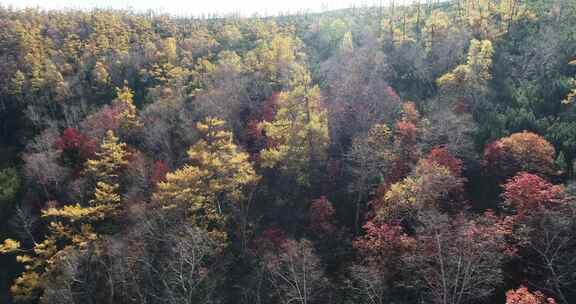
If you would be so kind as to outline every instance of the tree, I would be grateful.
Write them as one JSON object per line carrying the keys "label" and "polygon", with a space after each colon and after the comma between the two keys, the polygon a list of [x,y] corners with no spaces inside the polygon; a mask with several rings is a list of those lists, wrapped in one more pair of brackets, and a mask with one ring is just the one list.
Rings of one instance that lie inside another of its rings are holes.
{"label": "tree", "polygon": [[215,237],[225,240],[227,236],[225,229],[228,208],[235,208],[237,204],[243,205],[247,188],[256,184],[259,179],[248,159],[248,154],[240,151],[238,147],[232,142],[232,133],[222,129],[225,122],[219,119],[209,117],[196,125],[198,131],[202,134],[202,138],[187,151],[191,163],[172,173],[166,174],[166,181],[157,184],[158,188],[153,199],[168,208],[182,207],[189,212],[191,217],[198,227],[208,230]]}
{"label": "tree", "polygon": [[309,216],[309,226],[312,231],[319,236],[325,236],[332,235],[337,232],[337,227],[334,221],[335,210],[332,204],[326,197],[322,196],[322,197],[313,201],[310,207]]}
{"label": "tree", "polygon": [[557,302],[552,298],[548,298],[543,295],[540,291],[530,292],[527,287],[523,286],[518,287],[520,288],[514,290],[510,290],[506,292],[506,304],[554,304]]}
{"label": "tree", "polygon": [[315,303],[320,299],[320,293],[327,283],[320,262],[319,258],[315,255],[313,247],[310,241],[304,239],[299,241],[289,240],[283,243],[278,253],[274,254],[267,254],[263,260],[266,269],[269,275],[269,279],[280,299],[281,303],[300,303],[302,304]]}
{"label": "tree", "polygon": [[478,161],[478,153],[475,148],[474,142],[477,129],[476,123],[471,115],[457,108],[453,109],[440,104],[440,102],[436,102],[429,111],[426,116],[428,129],[423,134],[423,141],[426,147],[443,147],[455,156],[469,164],[476,164]]}
{"label": "tree", "polygon": [[491,72],[493,60],[492,59],[494,51],[491,41],[487,40],[479,40],[473,39],[470,43],[466,63],[458,66],[453,70],[437,79],[437,85],[445,92],[464,102],[469,105],[476,107],[486,94],[488,89],[488,83],[492,78],[492,72]]}
{"label": "tree", "polygon": [[502,186],[504,190],[503,194],[504,202],[507,206],[514,208],[519,215],[523,215],[532,214],[539,211],[544,208],[553,208],[563,204],[564,190],[562,186],[557,186],[550,183],[536,175],[524,172],[521,172]]}
{"label": "tree", "polygon": [[396,182],[408,175],[413,168],[417,163],[421,155],[420,139],[425,130],[420,115],[414,102],[406,102],[402,104],[402,116],[396,121],[395,128],[393,147],[391,152],[390,167],[385,177],[385,182],[389,184]]}
{"label": "tree", "polygon": [[88,159],[94,156],[96,148],[96,142],[75,128],[66,128],[63,132],[61,136],[57,139],[55,144],[58,150],[62,151],[62,156],[65,163],[70,162],[74,165],[83,164]]}
{"label": "tree", "polygon": [[429,162],[433,162],[437,164],[445,167],[449,169],[451,173],[455,176],[461,176],[462,170],[462,161],[451,154],[446,148],[440,147],[434,147],[430,152],[426,159]]}
{"label": "tree", "polygon": [[131,89],[128,87],[125,81],[123,88],[116,88],[116,93],[117,97],[113,102],[119,109],[119,113],[118,118],[120,121],[120,126],[127,131],[131,131],[142,126],[138,119],[135,106],[133,102],[133,97],[134,95]]}
{"label": "tree", "polygon": [[291,77],[292,70],[303,55],[300,51],[302,44],[300,40],[294,36],[283,34],[275,34],[271,39],[259,40],[255,48],[247,53],[244,59],[248,68],[254,72],[261,72],[266,80],[271,83],[277,88],[282,88],[289,84]]}
{"label": "tree", "polygon": [[120,186],[119,183],[119,171],[128,164],[128,151],[125,143],[120,143],[113,131],[109,130],[103,140],[99,151],[95,153],[96,159],[89,159],[86,163],[86,172],[94,178],[96,185],[94,197],[90,202],[93,206],[108,206],[111,212],[116,209],[121,200],[119,193]]}
{"label": "tree", "polygon": [[28,301],[37,298],[40,294],[40,290],[46,286],[45,284],[54,278],[59,271],[56,265],[70,256],[74,255],[76,251],[84,252],[90,248],[99,237],[94,224],[110,218],[113,213],[118,209],[120,201],[118,179],[119,170],[127,164],[126,144],[119,143],[113,132],[108,130],[99,150],[95,153],[96,159],[89,159],[86,163],[86,170],[94,179],[96,183],[94,198],[90,202],[90,206],[72,205],[67,205],[60,208],[53,203],[42,211],[42,217],[49,219],[48,233],[43,241],[35,244],[31,250],[21,249],[18,245],[9,251],[25,253],[17,257],[19,262],[26,265],[26,270],[15,282],[11,289],[16,301]]}
{"label": "tree", "polygon": [[543,138],[535,133],[524,131],[525,132],[515,133],[507,137],[502,138],[490,144],[485,147],[483,164],[488,174],[502,178],[510,177],[521,171],[538,174],[545,176],[550,176],[555,174],[555,158],[556,152],[553,146]]}
{"label": "tree", "polygon": [[310,186],[312,182],[318,182],[320,168],[327,157],[326,152],[330,140],[328,130],[327,112],[323,107],[319,87],[310,87],[310,76],[304,67],[300,67],[299,74],[294,76],[294,85],[292,90],[288,92],[283,92],[279,95],[276,114],[273,121],[261,121],[261,127],[267,138],[268,147],[260,153],[261,166],[265,168],[278,168],[294,177],[300,185]]}
{"label": "tree", "polygon": [[399,96],[387,81],[390,70],[386,57],[371,37],[365,39],[364,44],[356,48],[351,52],[342,52],[322,64],[322,72],[326,79],[326,87],[324,92],[330,125],[330,136],[335,146],[342,152],[346,152],[353,139],[359,134],[366,134],[371,127],[376,124],[386,124],[391,125],[401,105]]}
{"label": "tree", "polygon": [[432,303],[452,304],[467,303],[473,300],[485,298],[491,296],[503,280],[503,274],[500,268],[506,257],[507,244],[505,239],[512,231],[510,222],[501,219],[490,213],[484,215],[472,220],[466,220],[462,214],[453,219],[434,211],[422,213],[420,219],[422,225],[417,229],[415,239],[415,249],[404,256],[405,271],[416,273],[416,276],[408,277],[417,279],[412,287],[418,289],[422,288],[424,293]]}
{"label": "tree", "polygon": [[350,274],[353,280],[352,288],[357,293],[368,303],[377,304],[384,304],[391,300],[391,292],[396,284],[402,267],[402,258],[409,251],[413,250],[415,245],[415,241],[413,237],[408,236],[398,222],[393,222],[389,224],[376,221],[368,221],[363,227],[366,233],[364,236],[356,238],[354,242],[354,247],[359,251],[359,260],[350,268]]}
{"label": "tree", "polygon": [[54,144],[59,134],[53,129],[48,129],[43,132],[29,145],[28,150],[23,156],[24,164],[23,172],[27,179],[34,184],[40,185],[47,199],[55,192],[59,192],[67,179],[69,175],[70,170],[61,164],[61,152],[54,148]]}
{"label": "tree", "polygon": [[[535,208],[515,216],[516,228],[514,236],[519,245],[518,253],[526,283],[553,296],[561,303],[570,303],[573,296],[572,290],[574,273],[576,273],[576,263],[571,252],[576,248],[576,237],[573,232],[576,227],[575,207],[572,200],[556,202],[552,205],[543,203],[538,209]],[[548,185],[548,190],[542,189],[544,194],[538,197],[546,200],[547,193],[552,186]],[[529,192],[536,193],[538,189]]]}
{"label": "tree", "polygon": [[449,199],[463,190],[463,180],[460,176],[455,176],[451,173],[450,169],[433,161],[421,160],[418,164],[413,175],[409,176],[398,182],[391,185],[386,193],[380,198],[375,207],[378,219],[387,221],[392,220],[413,221],[420,211],[429,209],[454,211],[459,209],[453,208],[453,203],[460,203],[459,201],[453,202]]}
{"label": "tree", "polygon": [[373,126],[365,137],[355,138],[349,152],[346,156],[346,159],[349,163],[349,169],[352,176],[349,191],[356,194],[355,205],[356,210],[355,219],[355,225],[356,233],[358,233],[360,223],[361,205],[366,197],[381,180],[385,176],[387,167],[390,165],[392,158],[392,145],[391,130],[384,124],[377,124]]}

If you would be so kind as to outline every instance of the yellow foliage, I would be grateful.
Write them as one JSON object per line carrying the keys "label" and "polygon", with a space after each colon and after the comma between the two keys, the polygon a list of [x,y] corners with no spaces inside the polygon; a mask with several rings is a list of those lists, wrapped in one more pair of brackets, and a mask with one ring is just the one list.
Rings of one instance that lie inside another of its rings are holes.
{"label": "yellow foliage", "polygon": [[91,159],[86,162],[86,171],[94,176],[98,180],[110,180],[117,177],[118,170],[127,164],[127,151],[125,143],[120,143],[112,130],[108,130],[98,152],[96,152],[97,159]]}
{"label": "yellow foliage", "polygon": [[309,78],[304,77],[302,82],[297,84],[291,91],[281,93],[278,100],[278,108],[275,119],[271,122],[265,121],[260,123],[260,127],[264,130],[269,142],[274,144],[260,153],[261,165],[265,168],[271,168],[276,167],[295,176],[299,183],[305,185],[309,184],[309,172],[311,162],[321,162],[327,158],[326,152],[329,142],[329,135],[327,113],[321,103],[320,89],[316,86],[308,90]]}
{"label": "yellow foliage", "polygon": [[141,124],[138,120],[137,114],[137,110],[133,102],[133,93],[131,89],[125,84],[123,88],[116,88],[116,92],[117,96],[113,102],[120,106],[122,110],[119,117],[121,123],[121,127],[126,130],[131,130],[137,128],[141,126]]}
{"label": "yellow foliage", "polygon": [[367,141],[373,148],[382,147],[382,148],[388,144],[391,136],[391,130],[387,125],[383,124],[374,124],[369,131]]}
{"label": "yellow foliage", "polygon": [[[106,135],[96,155],[97,159],[88,160],[86,164],[86,171],[92,175],[96,180],[95,197],[90,202],[92,206],[69,205],[59,208],[52,207],[42,211],[42,217],[50,219],[49,232],[45,240],[40,243],[35,244],[30,254],[18,256],[17,261],[25,265],[26,270],[15,282],[11,288],[12,293],[17,301],[27,301],[37,298],[43,280],[49,280],[57,262],[68,254],[70,250],[84,250],[91,244],[98,239],[98,235],[94,230],[94,223],[105,219],[116,211],[121,200],[118,192],[119,186],[116,182],[118,171],[127,164],[126,157],[127,153],[125,143],[119,143],[118,139],[110,129]],[[119,90],[119,101],[131,99],[131,92],[127,90]],[[0,248],[0,252],[5,252],[1,249],[15,248],[15,241],[7,240]]]}
{"label": "yellow foliage", "polygon": [[12,239],[5,239],[3,243],[1,244],[0,245],[0,253],[8,253],[13,252],[19,250],[20,246],[20,242],[17,241]]}
{"label": "yellow foliage", "polygon": [[17,278],[13,284],[10,289],[12,295],[17,302],[24,302],[32,300],[36,297],[37,290],[40,284],[40,277],[38,273],[31,271],[26,271]]}
{"label": "yellow foliage", "polygon": [[186,206],[190,212],[194,221],[197,225],[206,229],[214,236],[222,237],[226,235],[223,231],[226,219],[223,209],[227,202],[240,203],[244,198],[244,191],[246,187],[257,183],[259,179],[250,163],[248,154],[239,150],[232,140],[232,133],[223,129],[225,122],[219,119],[210,117],[201,122],[197,122],[197,130],[202,134],[202,138],[187,151],[191,163],[172,173],[167,173],[166,182],[158,183],[158,189],[154,196],[155,200],[170,208],[177,206]]}
{"label": "yellow foliage", "polygon": [[383,219],[400,219],[406,216],[413,216],[420,210],[424,208],[435,208],[439,207],[446,195],[455,191],[460,191],[462,184],[462,179],[453,175],[447,167],[425,160],[421,160],[418,164],[413,174],[405,178],[401,181],[391,185],[389,189],[381,200],[381,204],[378,209],[378,216]]}
{"label": "yellow foliage", "polygon": [[492,57],[494,52],[492,44],[489,40],[483,40],[481,41],[474,39],[471,42],[467,57],[467,61],[466,64],[459,65],[452,71],[443,75],[437,79],[438,86],[445,90],[464,91],[468,91],[475,88],[480,89],[486,86],[488,81],[492,78],[491,72],[492,64]]}
{"label": "yellow foliage", "polygon": [[269,81],[275,84],[286,84],[287,78],[289,72],[295,64],[300,54],[298,51],[301,47],[301,43],[298,39],[288,35],[275,35],[269,42],[265,41],[260,41],[256,48],[247,53],[245,57],[245,64],[253,71],[258,71],[263,73]]}

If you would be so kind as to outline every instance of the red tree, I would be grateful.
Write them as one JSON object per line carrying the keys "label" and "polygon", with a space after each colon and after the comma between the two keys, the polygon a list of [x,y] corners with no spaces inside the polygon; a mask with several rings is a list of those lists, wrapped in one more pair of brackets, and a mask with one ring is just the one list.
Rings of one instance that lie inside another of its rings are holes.
{"label": "red tree", "polygon": [[161,160],[158,160],[154,162],[153,167],[151,179],[151,180],[154,186],[155,185],[166,180],[166,174],[170,171],[168,167],[165,163],[165,162]]}
{"label": "red tree", "polygon": [[269,228],[263,231],[259,236],[254,239],[253,246],[258,252],[263,253],[267,251],[274,251],[279,250],[282,246],[288,239],[286,232],[283,229],[276,225],[274,225]]}
{"label": "red tree", "polygon": [[427,161],[434,162],[449,169],[451,173],[455,176],[460,176],[462,171],[462,161],[456,157],[451,154],[446,148],[440,147],[434,147],[426,158]]}
{"label": "red tree", "polygon": [[552,298],[546,298],[540,291],[530,292],[525,286],[519,286],[521,287],[515,290],[510,290],[506,292],[506,304],[554,304],[557,302]]}
{"label": "red tree", "polygon": [[502,194],[505,204],[515,208],[520,215],[524,214],[528,214],[543,208],[552,207],[560,203],[564,191],[562,186],[553,185],[540,177],[536,175],[524,172],[521,172],[503,185],[504,193]]}
{"label": "red tree", "polygon": [[530,132],[525,131],[520,133],[516,133],[498,140],[486,146],[484,154],[484,166],[488,173],[495,176],[504,177],[510,177],[521,171],[525,171],[545,175],[550,175],[554,174],[555,149],[550,143],[540,136]]}
{"label": "red tree", "polygon": [[388,260],[393,256],[397,256],[410,249],[413,245],[413,239],[405,234],[401,226],[397,223],[387,224],[368,221],[363,227],[367,234],[362,237],[358,238],[354,241],[354,247],[359,250],[362,255],[369,261],[377,264],[381,264]]}
{"label": "red tree", "polygon": [[60,137],[56,140],[55,144],[56,148],[67,154],[75,162],[82,162],[89,158],[93,157],[96,150],[97,142],[74,128],[66,128]]}
{"label": "red tree", "polygon": [[326,197],[322,196],[322,197],[318,199],[313,201],[310,208],[309,221],[310,228],[314,233],[321,234],[332,234],[336,232],[337,228],[334,222],[335,209],[330,201],[328,201]]}

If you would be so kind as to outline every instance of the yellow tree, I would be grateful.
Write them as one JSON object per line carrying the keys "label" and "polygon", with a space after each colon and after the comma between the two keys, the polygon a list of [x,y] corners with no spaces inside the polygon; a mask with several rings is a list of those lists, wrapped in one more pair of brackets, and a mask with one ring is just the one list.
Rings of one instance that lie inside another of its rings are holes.
{"label": "yellow tree", "polygon": [[481,40],[472,39],[469,49],[466,63],[458,66],[453,70],[445,74],[436,80],[438,85],[446,94],[453,95],[457,98],[461,98],[468,102],[475,104],[477,100],[487,93],[488,83],[492,78],[491,72],[493,61],[492,59],[494,51],[492,44],[489,40]]}
{"label": "yellow tree", "polygon": [[13,252],[22,253],[16,259],[25,266],[25,270],[12,286],[11,291],[16,300],[23,302],[34,300],[40,295],[43,284],[57,275],[57,264],[65,260],[71,251],[86,250],[98,237],[95,228],[97,223],[110,217],[118,209],[120,201],[118,179],[118,171],[127,164],[126,144],[120,143],[112,131],[108,131],[96,155],[96,159],[88,160],[86,164],[86,171],[96,179],[95,197],[90,202],[90,206],[70,205],[58,208],[53,206],[42,210],[42,217],[49,219],[48,233],[44,241],[34,244],[30,250],[21,249],[19,242],[9,239],[0,246],[0,253],[8,253]]}
{"label": "yellow tree", "polygon": [[188,150],[190,163],[172,173],[167,174],[166,181],[158,184],[158,189],[154,196],[155,201],[159,202],[167,208],[185,207],[197,226],[207,230],[214,237],[224,241],[228,237],[224,230],[227,219],[226,208],[229,203],[240,204],[242,209],[247,187],[254,185],[258,182],[259,178],[249,161],[249,155],[241,151],[233,142],[232,133],[223,129],[225,122],[219,119],[210,117],[197,124],[197,128],[203,137]]}
{"label": "yellow tree", "polygon": [[86,161],[86,172],[92,176],[96,183],[94,198],[89,202],[93,206],[99,206],[102,208],[107,208],[107,212],[113,212],[120,202],[118,178],[118,174],[121,168],[127,165],[127,148],[125,143],[120,143],[118,139],[114,134],[112,130],[108,130],[100,147],[100,151],[96,151],[96,158]]}
{"label": "yellow tree", "polygon": [[121,110],[119,117],[121,126],[124,130],[128,131],[132,130],[141,126],[137,116],[137,110],[134,104],[133,99],[134,94],[125,81],[123,88],[116,88],[116,92],[117,96],[113,103],[119,106]]}
{"label": "yellow tree", "polygon": [[246,66],[253,72],[261,72],[270,83],[280,86],[286,85],[290,78],[290,71],[303,55],[300,51],[302,47],[302,42],[298,39],[289,35],[277,35],[273,36],[268,42],[263,40],[259,42],[255,49],[248,52],[245,57]]}
{"label": "yellow tree", "polygon": [[327,111],[323,106],[321,100],[320,90],[317,86],[310,88],[310,76],[305,67],[299,66],[294,71],[291,85],[293,89],[281,93],[278,100],[278,110],[273,121],[265,121],[260,124],[268,139],[268,147],[261,152],[261,165],[265,168],[277,168],[296,177],[297,182],[304,185],[310,185],[310,173],[315,170],[320,163],[326,159],[326,152],[329,142]]}

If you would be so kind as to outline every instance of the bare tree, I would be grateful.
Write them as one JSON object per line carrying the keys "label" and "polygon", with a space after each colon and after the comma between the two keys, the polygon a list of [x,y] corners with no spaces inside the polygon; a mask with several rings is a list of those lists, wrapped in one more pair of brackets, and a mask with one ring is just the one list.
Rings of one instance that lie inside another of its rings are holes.
{"label": "bare tree", "polygon": [[367,132],[371,126],[377,123],[383,123],[392,122],[400,107],[400,99],[387,83],[386,79],[390,72],[386,58],[379,48],[370,38],[366,38],[365,44],[351,52],[344,52],[325,62],[322,67],[326,78],[325,103],[329,111],[329,116],[332,133],[331,137],[335,143],[349,143],[356,134]]}
{"label": "bare tree", "polygon": [[37,244],[36,240],[34,236],[34,232],[36,228],[38,220],[38,217],[34,215],[29,207],[22,208],[22,206],[17,206],[15,210],[15,214],[10,223],[13,228],[14,226],[14,231],[19,234],[19,239],[31,244]]}
{"label": "bare tree", "polygon": [[472,300],[485,298],[491,295],[502,282],[503,278],[501,266],[505,258],[505,236],[508,232],[500,222],[492,215],[479,217],[475,220],[468,220],[461,216],[451,218],[436,211],[428,211],[420,214],[421,227],[417,230],[416,247],[411,254],[407,254],[404,261],[406,266],[417,274],[418,281],[414,287],[423,288],[423,293],[427,302],[442,304],[454,304],[467,303]]}
{"label": "bare tree", "polygon": [[266,255],[264,259],[265,266],[268,272],[270,282],[282,300],[285,304],[296,303],[306,304],[315,302],[320,291],[324,288],[326,283],[319,259],[314,252],[312,243],[306,239],[298,241],[292,240],[286,241],[281,247],[280,252]]}
{"label": "bare tree", "polygon": [[568,304],[570,299],[574,294],[572,290],[576,273],[576,258],[573,253],[576,246],[576,236],[574,232],[576,228],[576,209],[571,203],[555,210],[545,209],[536,215],[524,218],[521,223],[525,229],[521,231],[521,237],[526,241],[521,251],[526,267],[528,278],[528,283],[538,289],[551,294],[560,302]]}
{"label": "bare tree", "polygon": [[381,269],[375,267],[362,265],[354,265],[350,270],[353,281],[351,289],[365,301],[365,303],[372,304],[383,304],[388,303],[388,298],[389,286],[387,280],[388,279],[387,274],[382,272]]}

